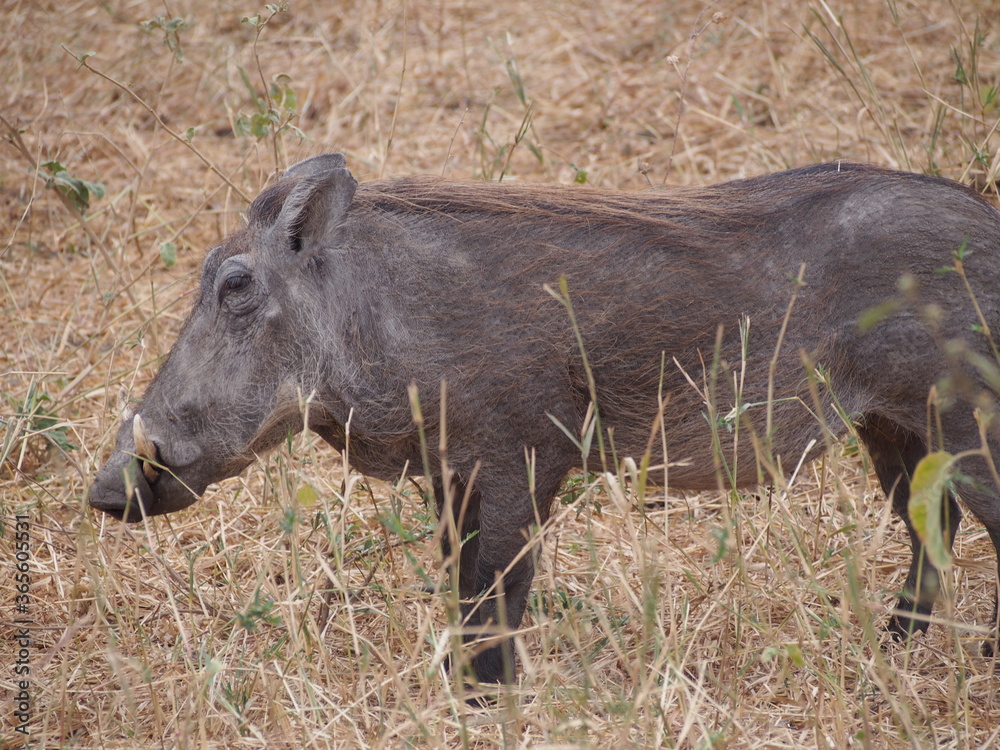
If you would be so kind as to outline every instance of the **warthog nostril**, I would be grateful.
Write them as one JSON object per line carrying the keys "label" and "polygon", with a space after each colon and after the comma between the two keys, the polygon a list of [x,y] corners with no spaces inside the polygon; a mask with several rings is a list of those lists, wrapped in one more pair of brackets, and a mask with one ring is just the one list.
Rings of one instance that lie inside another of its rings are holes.
{"label": "warthog nostril", "polygon": [[133,434],[137,456],[142,459],[141,464],[143,474],[150,483],[156,482],[160,475],[160,471],[149,462],[159,462],[156,445],[149,436],[144,423],[140,415],[136,414],[133,420]]}

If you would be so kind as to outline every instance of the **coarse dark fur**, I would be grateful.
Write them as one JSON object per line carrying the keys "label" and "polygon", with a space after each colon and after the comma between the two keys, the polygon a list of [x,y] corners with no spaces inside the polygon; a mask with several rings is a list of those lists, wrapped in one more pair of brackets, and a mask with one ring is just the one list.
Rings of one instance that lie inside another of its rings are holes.
{"label": "coarse dark fur", "polygon": [[[766,465],[794,467],[812,441],[822,446],[821,422],[836,431],[851,423],[866,446],[882,487],[909,528],[914,556],[899,610],[888,627],[901,635],[928,625],[907,612],[929,613],[938,589],[938,573],[925,558],[907,513],[909,478],[930,445],[957,453],[983,448],[972,407],[993,413],[995,398],[972,361],[993,354],[960,274],[942,270],[964,246],[966,276],[987,324],[1000,329],[1000,214],[974,192],[946,180],[851,164],[826,164],[704,188],[626,193],[567,187],[451,182],[423,177],[356,184],[338,154],[300,162],[252,202],[245,225],[205,259],[199,301],[139,409],[164,471],[140,472],[130,419],[120,429],[116,451],[95,478],[90,504],[126,520],[180,509],[303,426],[301,399],[309,395],[308,426],[348,455],[356,469],[383,480],[424,466],[407,387],[418,388],[437,502],[455,514],[461,547],[459,585],[470,633],[499,620],[495,581],[501,573],[507,628],[520,624],[534,570],[531,555],[519,555],[534,524],[544,523],[562,479],[584,459],[556,422],[579,436],[594,399],[568,308],[552,294],[564,281],[593,378],[602,435],[619,457],[667,452],[667,484],[676,490],[719,487],[703,398],[686,378],[702,383],[718,351],[722,372],[742,370],[741,319],[749,322],[741,395],[744,424],[771,450],[762,463],[748,438],[726,456],[737,487],[767,482]],[[981,451],[961,460],[961,499],[1000,544],[1000,507],[989,463]],[[500,639],[476,652],[472,664],[481,681],[501,681],[513,658],[509,640]],[[446,391],[447,464],[454,473],[448,494],[439,447],[442,382]],[[737,403],[727,375],[715,391],[722,413]],[[886,318],[864,332],[858,322],[867,310],[885,303]],[[952,538],[961,513],[949,494],[943,519]],[[813,366],[821,368],[818,401],[808,391]],[[938,397],[928,426],[928,396],[936,386]],[[764,433],[769,391],[774,430]],[[795,301],[779,348],[779,333],[794,295]]]}

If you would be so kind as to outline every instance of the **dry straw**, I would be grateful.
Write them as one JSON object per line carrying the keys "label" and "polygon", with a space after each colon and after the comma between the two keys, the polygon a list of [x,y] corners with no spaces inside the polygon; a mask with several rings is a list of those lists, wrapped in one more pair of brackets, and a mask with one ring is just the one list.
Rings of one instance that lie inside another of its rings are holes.
{"label": "dry straw", "polygon": [[[531,614],[516,642],[522,665],[519,685],[490,709],[467,706],[441,668],[451,632],[448,598],[425,593],[446,586],[431,539],[436,531],[412,481],[381,485],[349,472],[331,451],[305,435],[179,514],[129,528],[88,510],[84,501],[90,478],[112,444],[116,423],[147,383],[178,332],[204,251],[239,223],[247,201],[275,171],[304,156],[340,149],[359,179],[426,172],[454,178],[559,182],[637,189],[651,184],[702,184],[843,157],[960,179],[996,200],[999,157],[1000,13],[992,0],[766,0],[716,3],[433,0],[340,3],[300,0],[284,11],[222,3],[119,1],[71,4],[12,0],[0,6],[0,129],[2,386],[0,566],[15,560],[14,515],[30,518],[31,747],[416,747],[955,748],[999,746],[997,683],[977,646],[991,609],[994,563],[990,541],[974,522],[957,539],[958,564],[930,631],[909,649],[882,643],[880,632],[910,557],[903,533],[850,437],[798,471],[794,482],[753,493],[676,496],[649,489],[642,501],[615,477],[571,478],[545,535]],[[0,574],[0,694],[15,699],[15,577]],[[0,747],[24,746],[10,709],[0,715]]]}

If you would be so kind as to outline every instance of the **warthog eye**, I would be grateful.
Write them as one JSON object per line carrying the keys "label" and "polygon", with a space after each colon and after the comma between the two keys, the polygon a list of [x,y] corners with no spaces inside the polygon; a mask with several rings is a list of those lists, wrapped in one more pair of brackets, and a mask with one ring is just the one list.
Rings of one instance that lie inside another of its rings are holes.
{"label": "warthog eye", "polygon": [[223,282],[220,292],[220,296],[246,288],[251,282],[251,276],[247,273],[242,272],[230,274]]}
{"label": "warthog eye", "polygon": [[239,315],[247,313],[253,305],[253,301],[258,295],[248,293],[255,287],[255,281],[253,273],[246,263],[246,259],[240,256],[235,256],[224,261],[217,273],[217,298],[218,304],[226,306],[233,313]]}

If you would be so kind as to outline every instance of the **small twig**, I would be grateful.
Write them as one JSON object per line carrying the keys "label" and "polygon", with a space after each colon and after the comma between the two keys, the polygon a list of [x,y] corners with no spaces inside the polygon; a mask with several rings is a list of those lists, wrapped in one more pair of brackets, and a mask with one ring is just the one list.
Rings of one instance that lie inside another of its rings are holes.
{"label": "small twig", "polygon": [[402,3],[402,10],[403,15],[402,24],[402,69],[400,73],[399,85],[394,105],[393,114],[382,163],[380,167],[379,178],[383,176],[388,159],[394,136],[397,119],[405,78],[407,67],[407,51],[406,28],[407,21],[406,12],[406,3]]}
{"label": "small twig", "polygon": [[[665,184],[669,176],[674,158],[681,125],[681,121],[686,110],[686,93],[688,82],[688,74],[695,52],[695,43],[705,29],[714,23],[719,23],[718,16],[714,13],[709,21],[702,24],[703,16],[718,4],[720,0],[712,0],[699,14],[695,22],[695,29],[690,33],[687,60],[681,72],[681,83],[679,95],[678,110],[671,148],[664,175],[663,184]],[[672,55],[668,59],[676,68],[678,60]]]}
{"label": "small twig", "polygon": [[790,318],[800,289],[805,285],[804,276],[806,264],[802,262],[795,283],[795,287],[782,322],[773,356],[769,364],[765,436],[765,443],[768,449],[768,460],[773,459],[772,433],[775,379],[781,349],[787,330]]}
{"label": "small twig", "polygon": [[[255,25],[255,37],[252,46],[252,50],[257,71],[261,81],[263,93],[267,100],[269,112],[273,112],[275,108],[263,71],[260,60],[258,50],[258,45],[259,39],[264,28],[267,24],[276,14],[272,12],[270,16],[262,22]],[[275,125],[273,121],[269,121],[269,127],[271,132],[271,136],[274,164],[274,170],[273,175],[276,175],[281,168],[281,162],[279,161],[278,144],[278,139],[277,137],[279,130]]]}
{"label": "small twig", "polygon": [[146,110],[163,130],[197,156],[200,160],[238,195],[249,204],[250,199],[239,186],[234,183],[209,159],[192,143],[166,125],[151,106],[124,84],[89,64],[86,58],[82,58],[71,51],[64,44],[60,46],[69,54],[79,61],[81,66],[120,89]]}
{"label": "small twig", "polygon": [[527,134],[532,125],[531,119],[533,107],[533,101],[529,101],[525,110],[525,112],[518,130],[515,135],[513,143],[507,153],[505,161],[499,177],[498,182],[502,181],[508,170],[514,151]]}
{"label": "small twig", "polygon": [[[120,266],[114,259],[110,251],[90,226],[86,216],[82,211],[78,209],[69,197],[57,188],[53,188],[53,191],[68,211],[79,219],[81,227],[90,241],[99,251],[111,269],[115,272],[117,281],[132,304],[138,307],[138,302],[129,288],[131,284],[125,286]],[[0,121],[8,131],[10,141],[28,162],[34,172],[38,175],[39,166],[38,162],[29,150],[15,127],[0,114]]]}
{"label": "small twig", "polygon": [[444,178],[445,176],[446,169],[454,143],[467,115],[469,111],[468,106],[463,113],[461,118],[454,132],[447,151],[444,162],[442,166],[441,177]]}

